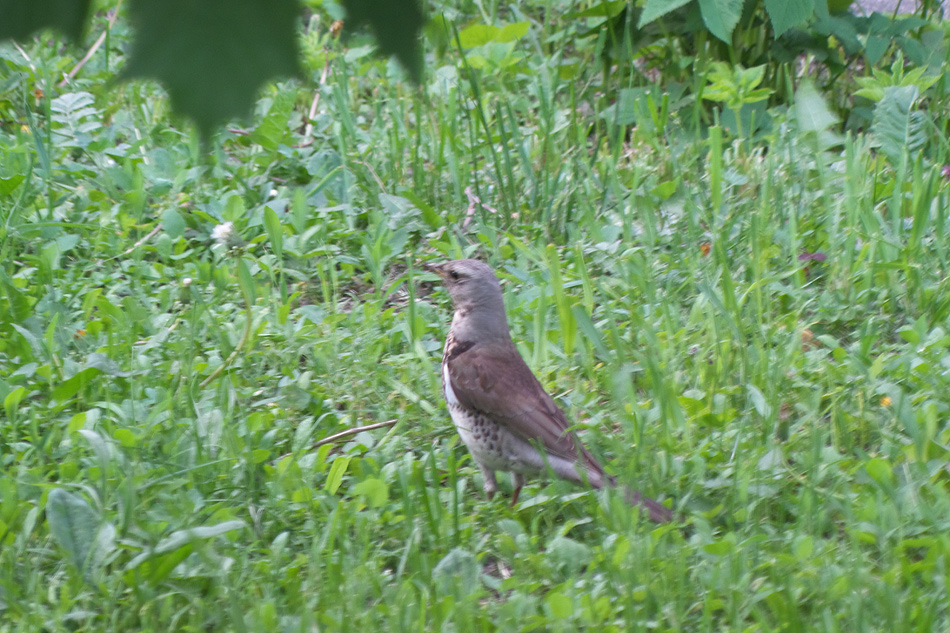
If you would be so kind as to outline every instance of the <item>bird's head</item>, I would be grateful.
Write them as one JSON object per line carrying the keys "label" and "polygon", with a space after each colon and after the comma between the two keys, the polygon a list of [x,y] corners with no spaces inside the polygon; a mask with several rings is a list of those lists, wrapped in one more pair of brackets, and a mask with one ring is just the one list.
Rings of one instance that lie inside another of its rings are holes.
{"label": "bird's head", "polygon": [[425,264],[426,269],[439,275],[446,287],[456,309],[467,312],[482,308],[499,311],[504,315],[504,308],[499,281],[490,267],[484,263],[473,259],[460,259],[437,264]]}

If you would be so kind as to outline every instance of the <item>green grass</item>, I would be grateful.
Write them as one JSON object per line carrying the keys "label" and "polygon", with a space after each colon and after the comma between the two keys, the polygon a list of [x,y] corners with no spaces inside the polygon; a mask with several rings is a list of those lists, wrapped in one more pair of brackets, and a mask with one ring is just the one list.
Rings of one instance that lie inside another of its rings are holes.
{"label": "green grass", "polygon": [[[31,61],[4,45],[0,112],[0,631],[222,631],[329,630],[937,631],[947,629],[950,506],[948,188],[940,142],[891,163],[865,134],[831,139],[777,107],[771,134],[754,141],[691,127],[703,105],[685,100],[663,115],[661,90],[647,87],[636,107],[655,116],[617,127],[590,41],[578,40],[579,77],[565,81],[552,56],[552,35],[573,36],[567,21],[533,26],[494,73],[472,71],[455,53],[429,62],[427,83],[418,90],[401,80],[395,65],[354,52],[333,57],[327,85],[278,84],[265,91],[248,134],[222,131],[207,154],[153,85],[105,87],[122,55],[113,50],[108,69],[99,56],[63,89],[50,85],[83,54],[39,41],[26,48]],[[588,492],[560,481],[532,482],[516,507],[483,497],[478,471],[457,438],[441,399],[438,366],[450,312],[448,297],[419,263],[472,255],[498,269],[518,348],[614,475],[674,506],[682,520],[662,527],[644,522],[616,494]],[[232,249],[212,244],[211,231],[231,220],[242,242]],[[390,420],[396,424],[316,446],[321,439],[350,428]],[[322,93],[310,138],[303,131],[314,89]]]}

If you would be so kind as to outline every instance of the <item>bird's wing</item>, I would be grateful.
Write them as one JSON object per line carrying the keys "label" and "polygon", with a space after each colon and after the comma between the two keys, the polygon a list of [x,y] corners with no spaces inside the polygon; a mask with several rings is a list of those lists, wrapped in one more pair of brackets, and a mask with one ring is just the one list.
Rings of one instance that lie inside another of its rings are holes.
{"label": "bird's wing", "polygon": [[588,468],[602,474],[603,470],[597,461],[569,429],[570,424],[561,410],[543,388],[517,351],[513,343],[503,344],[477,345],[460,348],[461,352],[446,359],[448,370],[446,378],[451,381],[451,389],[461,405],[482,412],[524,439],[538,443],[550,454],[576,461],[579,452]]}

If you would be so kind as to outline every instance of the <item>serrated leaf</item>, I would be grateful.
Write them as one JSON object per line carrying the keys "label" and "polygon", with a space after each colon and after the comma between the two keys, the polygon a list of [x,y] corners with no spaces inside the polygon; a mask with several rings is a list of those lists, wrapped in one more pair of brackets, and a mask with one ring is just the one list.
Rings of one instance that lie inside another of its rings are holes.
{"label": "serrated leaf", "polygon": [[647,0],[642,11],[636,27],[640,28],[685,5],[692,0]]}
{"label": "serrated leaf", "polygon": [[813,15],[815,8],[814,0],[765,0],[765,5],[776,39],[784,33],[791,28],[804,24]]}
{"label": "serrated leaf", "polygon": [[159,80],[167,90],[175,109],[193,119],[206,138],[218,124],[249,114],[259,88],[274,77],[299,75],[296,23],[300,4],[291,0],[130,0],[129,14],[136,31],[128,61],[122,76],[124,80],[143,78]]}
{"label": "serrated leaf", "polygon": [[743,0],[698,0],[703,21],[712,34],[727,44],[731,44],[732,33],[738,23],[742,10]]}

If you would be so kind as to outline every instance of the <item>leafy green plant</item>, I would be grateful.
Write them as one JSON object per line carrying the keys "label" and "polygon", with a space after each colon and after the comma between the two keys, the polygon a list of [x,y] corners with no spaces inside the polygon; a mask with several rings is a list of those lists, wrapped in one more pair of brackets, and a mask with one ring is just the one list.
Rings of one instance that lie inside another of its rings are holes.
{"label": "leafy green plant", "polygon": [[903,56],[899,52],[891,66],[889,73],[883,69],[871,68],[871,76],[855,78],[856,83],[862,88],[855,92],[855,96],[863,97],[871,101],[878,102],[885,98],[886,88],[897,87],[916,87],[916,94],[921,94],[929,89],[941,79],[940,75],[935,75],[924,76],[928,69],[923,67],[906,70]]}
{"label": "leafy green plant", "polygon": [[732,67],[722,62],[714,62],[710,67],[707,76],[707,84],[702,93],[704,99],[723,103],[733,114],[738,136],[743,138],[743,132],[741,112],[744,106],[750,105],[767,100],[772,93],[772,89],[759,87],[764,77],[765,66],[759,66],[754,68],[744,69],[738,66]]}

